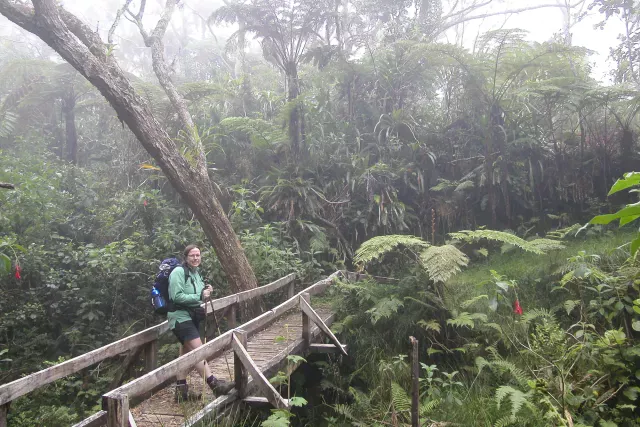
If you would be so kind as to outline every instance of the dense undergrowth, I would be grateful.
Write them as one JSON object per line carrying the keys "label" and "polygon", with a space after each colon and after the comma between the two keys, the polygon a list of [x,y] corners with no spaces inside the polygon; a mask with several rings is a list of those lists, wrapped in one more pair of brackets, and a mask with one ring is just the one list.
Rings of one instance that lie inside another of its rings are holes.
{"label": "dense undergrowth", "polygon": [[[352,357],[343,366],[340,374],[331,375],[323,382],[326,388],[348,393],[350,404],[331,404],[328,425],[403,425],[410,421],[410,390],[408,357],[410,336],[416,336],[420,342],[421,380],[421,419],[464,425],[488,426],[517,425],[529,426],[572,425],[630,426],[637,424],[636,400],[638,395],[640,350],[636,340],[640,329],[638,291],[639,263],[629,255],[629,243],[635,235],[630,231],[591,231],[561,240],[566,247],[542,255],[526,253],[514,248],[472,261],[472,266],[443,284],[437,285],[430,281],[423,268],[410,261],[400,251],[386,255],[383,265],[369,269],[399,279],[396,283],[380,283],[370,280],[354,283],[342,283],[336,292],[336,301],[343,319],[336,327],[350,347]],[[516,299],[523,314],[514,306]]]}

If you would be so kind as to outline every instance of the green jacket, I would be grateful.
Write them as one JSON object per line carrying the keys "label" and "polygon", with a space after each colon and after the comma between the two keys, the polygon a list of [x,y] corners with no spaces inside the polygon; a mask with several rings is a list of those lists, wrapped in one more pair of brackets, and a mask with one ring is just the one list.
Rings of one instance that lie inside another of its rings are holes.
{"label": "green jacket", "polygon": [[200,298],[205,285],[198,269],[189,269],[189,277],[187,282],[185,282],[185,273],[183,267],[176,267],[171,273],[169,277],[169,299],[174,302],[178,309],[167,314],[170,329],[174,329],[176,324],[191,320],[191,314],[185,309],[181,309],[181,307],[195,308],[199,307],[202,302]]}

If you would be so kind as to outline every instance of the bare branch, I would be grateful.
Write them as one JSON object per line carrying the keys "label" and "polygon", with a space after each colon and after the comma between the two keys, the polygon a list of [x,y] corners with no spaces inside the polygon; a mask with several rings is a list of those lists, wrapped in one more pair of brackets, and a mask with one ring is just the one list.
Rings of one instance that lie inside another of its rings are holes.
{"label": "bare branch", "polygon": [[15,189],[15,185],[10,183],[8,183],[0,182],[0,188],[9,189]]}
{"label": "bare branch", "polygon": [[[462,23],[474,20],[488,18],[488,17],[513,14],[534,10],[545,8],[564,8],[567,6],[557,3],[553,4],[544,4],[531,6],[515,9],[509,9],[501,11],[475,15],[467,16],[464,15],[449,22],[442,23],[441,32]],[[580,0],[568,7],[572,8],[581,5],[586,0]],[[449,14],[449,17],[458,15],[458,13]],[[470,7],[466,9],[469,11]],[[486,3],[482,3],[484,6]]]}
{"label": "bare branch", "polygon": [[117,11],[116,16],[112,25],[109,31],[107,40],[108,44],[112,45],[113,43],[113,35],[116,29],[120,19],[123,14],[128,8],[132,0],[126,0],[125,3],[122,8],[121,8]]}

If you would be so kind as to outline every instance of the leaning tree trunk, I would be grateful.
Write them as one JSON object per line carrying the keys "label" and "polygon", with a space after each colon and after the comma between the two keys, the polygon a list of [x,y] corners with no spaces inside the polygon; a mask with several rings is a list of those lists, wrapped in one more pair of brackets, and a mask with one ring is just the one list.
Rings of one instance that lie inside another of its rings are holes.
{"label": "leaning tree trunk", "polygon": [[150,107],[144,99],[138,95],[118,65],[109,48],[102,41],[99,36],[75,16],[56,4],[56,0],[32,0],[33,8],[15,1],[0,0],[0,13],[13,22],[42,39],[93,84],[109,102],[119,117],[131,130],[164,172],[170,182],[193,212],[213,246],[234,291],[248,290],[257,287],[257,281],[237,237],[216,196],[205,166],[193,165],[180,154],[177,146],[154,116]]}

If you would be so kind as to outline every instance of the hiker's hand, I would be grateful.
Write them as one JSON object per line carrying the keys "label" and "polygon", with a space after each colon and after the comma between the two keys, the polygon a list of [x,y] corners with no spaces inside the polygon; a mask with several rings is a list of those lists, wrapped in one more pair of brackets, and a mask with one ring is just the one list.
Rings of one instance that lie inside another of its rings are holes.
{"label": "hiker's hand", "polygon": [[202,300],[205,301],[209,299],[211,294],[211,292],[210,290],[205,288],[202,293]]}

